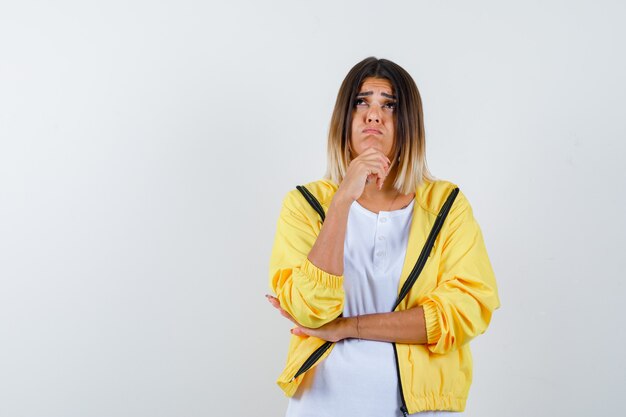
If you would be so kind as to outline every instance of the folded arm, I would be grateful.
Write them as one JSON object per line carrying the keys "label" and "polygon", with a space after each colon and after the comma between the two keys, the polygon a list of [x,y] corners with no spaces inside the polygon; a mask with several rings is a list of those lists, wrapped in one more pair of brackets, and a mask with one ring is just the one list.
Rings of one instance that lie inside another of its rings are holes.
{"label": "folded arm", "polygon": [[293,192],[288,194],[284,200],[278,222],[270,263],[270,286],[285,311],[299,323],[310,328],[317,328],[337,318],[343,311],[344,300],[343,279],[343,250],[349,205],[334,199],[326,214],[326,219],[318,234],[316,230],[319,219],[313,210],[304,210],[302,204],[308,204],[299,196]]}
{"label": "folded arm", "polygon": [[457,349],[485,331],[490,321],[492,312],[500,306],[495,279],[486,251],[481,232],[473,216],[471,208],[463,195],[459,194],[450,214],[450,222],[442,241],[441,258],[437,280],[438,284],[434,290],[418,298],[416,307],[405,310],[388,313],[381,313],[331,320],[313,328],[302,322],[288,310],[283,307],[282,301],[269,296],[269,301],[297,326],[291,331],[296,335],[317,337],[331,341],[336,341],[348,338],[354,338],[411,344],[427,344],[429,349],[434,353],[444,354]]}
{"label": "folded arm", "polygon": [[349,338],[353,338],[410,344],[424,344],[427,340],[423,308],[419,307],[406,310],[387,313],[380,313],[349,317],[340,317],[318,328],[309,328],[302,325],[281,307],[279,300],[275,297],[267,296],[270,303],[279,310],[282,315],[294,323],[296,327],[292,329],[292,333],[299,336],[312,336],[334,342]]}

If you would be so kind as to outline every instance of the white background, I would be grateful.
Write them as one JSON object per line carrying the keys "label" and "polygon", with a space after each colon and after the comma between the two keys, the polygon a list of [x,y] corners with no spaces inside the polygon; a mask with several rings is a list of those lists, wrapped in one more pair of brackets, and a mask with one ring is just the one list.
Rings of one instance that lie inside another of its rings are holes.
{"label": "white background", "polygon": [[281,416],[287,401],[274,382],[285,361],[290,326],[267,303],[269,257],[282,196],[297,185],[319,179],[324,174],[328,123],[340,81],[355,63],[370,55],[387,58],[403,66],[416,79],[424,102],[429,166],[435,176],[456,182],[467,195],[482,228],[498,282],[502,305],[486,334],[473,341],[475,372],[466,414],[470,416],[583,416],[619,413],[626,379],[623,260],[625,247],[624,192],[626,69],[626,7],[621,1],[228,1],[7,1],[0,2],[0,417],[218,416]]}

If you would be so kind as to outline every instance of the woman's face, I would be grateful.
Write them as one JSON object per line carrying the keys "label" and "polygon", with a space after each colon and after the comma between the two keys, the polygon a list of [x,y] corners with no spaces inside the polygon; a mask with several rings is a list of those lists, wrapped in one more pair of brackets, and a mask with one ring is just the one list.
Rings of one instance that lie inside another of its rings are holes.
{"label": "woman's face", "polygon": [[369,77],[364,80],[357,95],[352,117],[351,140],[352,158],[356,157],[369,148],[373,147],[381,151],[391,159],[395,136],[395,124],[396,98],[393,92],[391,83],[385,79]]}

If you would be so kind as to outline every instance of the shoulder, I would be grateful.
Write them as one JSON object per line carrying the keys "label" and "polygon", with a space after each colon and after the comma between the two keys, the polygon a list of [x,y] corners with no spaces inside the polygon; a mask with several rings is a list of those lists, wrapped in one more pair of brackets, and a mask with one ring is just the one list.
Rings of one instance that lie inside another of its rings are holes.
{"label": "shoulder", "polygon": [[310,193],[325,207],[329,206],[332,199],[338,188],[338,184],[326,179],[322,179],[302,184],[295,184],[292,190],[288,191],[283,200],[283,207],[297,212],[305,213],[312,212],[316,217],[317,214],[310,206],[300,191],[296,187],[296,185],[301,185],[307,188]]}
{"label": "shoulder", "polygon": [[[446,200],[450,194],[455,188],[459,188],[457,184],[446,180],[435,180],[431,181],[425,180],[417,188],[415,196],[416,202],[425,210],[435,215],[437,215]],[[460,189],[451,210],[455,212],[471,210],[468,200]]]}

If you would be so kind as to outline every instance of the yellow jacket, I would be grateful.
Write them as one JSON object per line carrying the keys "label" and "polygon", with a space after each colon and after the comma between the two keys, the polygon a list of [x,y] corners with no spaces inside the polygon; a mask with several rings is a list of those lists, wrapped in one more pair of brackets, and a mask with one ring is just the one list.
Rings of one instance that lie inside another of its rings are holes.
{"label": "yellow jacket", "polygon": [[[464,410],[472,378],[472,359],[468,342],[486,330],[494,310],[500,306],[494,275],[479,226],[463,193],[459,192],[419,278],[397,310],[403,310],[420,306],[424,308],[428,344],[396,344],[402,391],[409,413],[430,410]],[[283,200],[270,261],[269,275],[270,287],[280,301],[282,307],[303,326],[317,328],[333,320],[343,312],[344,297],[343,276],[332,275],[313,265],[307,257],[322,227],[321,217],[295,188]],[[455,185],[446,181],[426,181],[417,187],[406,255],[399,283],[400,289],[413,268],[439,210]],[[293,378],[304,362],[324,341],[314,337],[291,336],[286,365],[277,382],[287,396],[293,396],[305,374]],[[320,180],[305,185],[327,211],[338,185],[328,180]],[[326,358],[332,350],[331,346],[316,363]]]}

